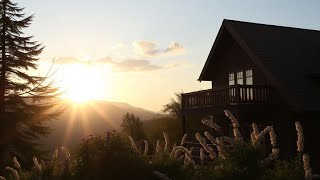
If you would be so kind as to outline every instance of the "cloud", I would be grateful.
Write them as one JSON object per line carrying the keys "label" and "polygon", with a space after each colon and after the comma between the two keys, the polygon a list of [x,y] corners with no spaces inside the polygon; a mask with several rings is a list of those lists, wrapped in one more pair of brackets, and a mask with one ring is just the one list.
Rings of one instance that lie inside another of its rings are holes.
{"label": "cloud", "polygon": [[140,41],[134,41],[133,43],[133,47],[135,52],[138,56],[147,57],[152,57],[164,55],[176,55],[185,53],[185,51],[186,51],[184,47],[178,43],[173,41],[173,42],[170,43],[169,47],[162,50],[157,48],[158,44],[152,41],[142,40],[138,40]]}
{"label": "cloud", "polygon": [[103,64],[110,64],[112,65],[114,70],[116,71],[123,72],[132,72],[151,71],[158,70],[163,68],[163,67],[158,65],[152,64],[148,60],[140,59],[128,58],[117,61],[113,60],[111,57],[107,57],[96,61],[96,63]]}

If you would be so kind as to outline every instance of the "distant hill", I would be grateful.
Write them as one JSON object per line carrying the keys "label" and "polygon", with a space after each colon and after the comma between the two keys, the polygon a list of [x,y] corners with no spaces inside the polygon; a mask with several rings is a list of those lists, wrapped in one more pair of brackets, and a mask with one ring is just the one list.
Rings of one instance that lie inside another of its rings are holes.
{"label": "distant hill", "polygon": [[53,129],[51,134],[47,137],[40,140],[40,143],[44,144],[46,148],[52,148],[61,146],[65,146],[69,147],[79,143],[84,138],[91,134],[101,134],[109,130],[118,130],[120,126],[122,117],[126,112],[132,113],[139,117],[143,120],[147,120],[152,118],[155,114],[154,112],[150,111],[140,108],[132,106],[126,103],[117,102],[99,101],[91,101],[87,103],[83,104],[76,104],[68,101],[64,101],[64,105],[66,109],[59,119],[47,123]]}

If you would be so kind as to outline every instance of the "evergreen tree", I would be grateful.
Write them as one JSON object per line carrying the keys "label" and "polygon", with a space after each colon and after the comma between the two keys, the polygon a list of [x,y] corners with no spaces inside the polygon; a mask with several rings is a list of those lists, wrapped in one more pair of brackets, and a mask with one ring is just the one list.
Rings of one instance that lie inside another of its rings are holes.
{"label": "evergreen tree", "polygon": [[40,153],[34,140],[43,135],[47,135],[50,129],[45,125],[45,121],[50,120],[57,117],[61,111],[55,109],[54,98],[57,94],[57,89],[52,86],[52,82],[48,82],[48,77],[35,76],[31,75],[29,70],[37,69],[38,56],[42,51],[44,47],[39,43],[32,40],[33,36],[27,36],[21,31],[30,26],[33,16],[26,16],[23,12],[24,8],[20,8],[10,0],[0,0],[0,74],[0,160],[7,159],[13,155],[19,156],[22,160],[30,160],[35,155]]}
{"label": "evergreen tree", "polygon": [[127,114],[123,115],[122,122],[120,125],[121,129],[121,131],[127,135],[129,135],[133,137],[135,139],[141,139],[145,137],[145,135],[142,128],[143,124],[140,118],[135,116],[134,114],[130,113],[125,113]]}

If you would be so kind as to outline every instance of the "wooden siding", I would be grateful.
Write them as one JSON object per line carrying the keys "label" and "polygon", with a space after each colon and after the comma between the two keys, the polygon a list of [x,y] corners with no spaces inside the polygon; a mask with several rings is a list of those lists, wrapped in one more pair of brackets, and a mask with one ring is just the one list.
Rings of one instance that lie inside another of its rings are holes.
{"label": "wooden siding", "polygon": [[218,51],[215,55],[216,62],[214,62],[214,68],[209,70],[212,78],[212,89],[219,89],[228,87],[228,73],[232,72],[236,73],[240,71],[244,71],[249,69],[253,69],[253,85],[270,85],[261,70],[256,67],[250,58],[233,38],[227,33],[224,37],[223,44],[219,47]]}

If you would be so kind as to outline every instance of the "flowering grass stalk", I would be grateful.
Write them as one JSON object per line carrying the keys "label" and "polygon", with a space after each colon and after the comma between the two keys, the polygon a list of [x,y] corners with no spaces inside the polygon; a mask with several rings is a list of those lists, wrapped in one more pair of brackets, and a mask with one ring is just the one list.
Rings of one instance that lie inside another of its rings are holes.
{"label": "flowering grass stalk", "polygon": [[310,166],[310,159],[308,154],[303,154],[303,165],[305,173],[305,179],[307,180],[311,180],[312,178],[312,170]]}
{"label": "flowering grass stalk", "polygon": [[169,148],[169,142],[170,144],[168,134],[165,132],[163,132],[164,140],[165,138],[165,143],[164,152],[167,152]]}
{"label": "flowering grass stalk", "polygon": [[273,130],[273,126],[269,132],[270,140],[270,141],[273,148],[275,148],[277,143],[277,139],[274,129]]}
{"label": "flowering grass stalk", "polygon": [[66,148],[64,147],[60,147],[61,150],[64,154],[67,161],[71,161],[71,156],[70,151]]}
{"label": "flowering grass stalk", "polygon": [[20,170],[21,168],[21,166],[16,157],[13,157],[13,163],[15,167],[15,168]]}
{"label": "flowering grass stalk", "polygon": [[159,153],[161,150],[160,142],[161,141],[157,140],[156,147],[156,153]]}
{"label": "flowering grass stalk", "polygon": [[255,142],[254,140],[253,144],[257,144],[264,138],[267,133],[268,133],[273,129],[272,126],[267,126],[262,132],[261,130],[261,134],[260,132],[255,138]]}
{"label": "flowering grass stalk", "polygon": [[190,162],[194,165],[195,165],[195,163],[193,159],[192,160],[192,156],[189,150],[186,148],[182,146],[178,146],[174,148],[174,151],[175,153],[179,151],[183,152],[185,154],[185,158],[189,158]]}
{"label": "flowering grass stalk", "polygon": [[279,149],[275,148],[272,148],[272,153],[265,159],[261,161],[260,160],[260,165],[263,167],[269,165],[271,162],[279,157]]}
{"label": "flowering grass stalk", "polygon": [[221,129],[222,128],[218,125],[209,120],[204,119],[203,121],[202,119],[202,123],[210,127],[216,131],[220,131]]}
{"label": "flowering grass stalk", "polygon": [[299,121],[296,121],[295,124],[296,129],[298,138],[297,139],[297,151],[301,153],[303,152],[304,148],[304,136],[302,127]]}
{"label": "flowering grass stalk", "polygon": [[144,140],[144,146],[145,144],[144,149],[144,155],[147,156],[148,155],[148,151],[149,147],[148,142],[147,140]]}
{"label": "flowering grass stalk", "polygon": [[0,180],[7,180],[2,176],[0,176]]}
{"label": "flowering grass stalk", "polygon": [[195,134],[195,135],[200,144],[203,146],[204,150],[208,152],[210,155],[209,155],[211,159],[214,159],[216,156],[214,151],[211,147],[210,148],[203,137],[202,139],[202,136],[198,133]]}
{"label": "flowering grass stalk", "polygon": [[129,139],[132,147],[135,152],[140,153],[138,148],[136,144],[131,136],[128,136]]}
{"label": "flowering grass stalk", "polygon": [[6,167],[5,170],[9,171],[12,176],[13,176],[14,180],[20,180],[20,178],[18,172],[14,169],[10,167]]}
{"label": "flowering grass stalk", "polygon": [[232,123],[234,136],[235,140],[242,142],[240,141],[242,141],[242,137],[240,132],[239,129],[240,125],[238,121],[235,117],[230,111],[226,110],[224,111],[226,116],[230,119]]}
{"label": "flowering grass stalk", "polygon": [[38,159],[35,157],[33,157],[34,166],[36,171],[39,177],[40,175],[41,177],[42,172],[42,168],[40,163],[39,165]]}
{"label": "flowering grass stalk", "polygon": [[187,133],[186,135],[185,133],[181,141],[180,145],[183,146],[187,137]]}
{"label": "flowering grass stalk", "polygon": [[58,157],[59,151],[60,150],[56,149],[55,150],[52,157],[51,163],[52,167],[55,163]]}
{"label": "flowering grass stalk", "polygon": [[205,154],[205,152],[204,148],[201,148],[200,151],[200,155],[201,165],[203,165],[204,161],[207,157]]}

